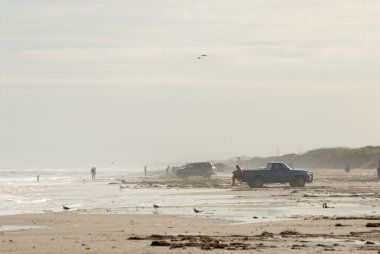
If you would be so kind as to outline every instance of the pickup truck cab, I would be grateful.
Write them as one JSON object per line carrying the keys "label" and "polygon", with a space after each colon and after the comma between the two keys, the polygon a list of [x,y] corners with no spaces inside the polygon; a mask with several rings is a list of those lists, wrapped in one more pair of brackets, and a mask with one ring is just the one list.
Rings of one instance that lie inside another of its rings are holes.
{"label": "pickup truck cab", "polygon": [[295,169],[282,162],[269,162],[264,169],[250,170],[243,170],[241,175],[236,177],[241,181],[246,182],[251,187],[262,187],[264,183],[289,183],[293,187],[297,186],[301,187],[305,186],[305,182],[310,183],[313,181],[313,173],[307,170]]}

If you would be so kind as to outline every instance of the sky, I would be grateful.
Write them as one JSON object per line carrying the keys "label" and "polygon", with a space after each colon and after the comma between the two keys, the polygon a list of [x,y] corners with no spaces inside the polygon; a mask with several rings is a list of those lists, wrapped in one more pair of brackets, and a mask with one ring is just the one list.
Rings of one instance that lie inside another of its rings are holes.
{"label": "sky", "polygon": [[304,0],[143,0],[139,1],[121,0],[0,0],[0,168],[78,168],[95,166],[102,167],[138,167],[195,161],[222,160],[237,156],[272,156],[277,154],[298,153],[321,147],[356,147],[380,144],[380,2],[376,0],[352,1]]}

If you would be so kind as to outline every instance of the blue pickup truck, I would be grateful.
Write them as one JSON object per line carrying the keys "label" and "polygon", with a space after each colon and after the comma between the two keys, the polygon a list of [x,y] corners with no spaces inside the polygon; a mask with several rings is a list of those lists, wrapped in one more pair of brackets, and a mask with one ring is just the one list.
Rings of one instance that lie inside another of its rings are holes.
{"label": "blue pickup truck", "polygon": [[297,186],[301,187],[305,186],[305,182],[310,183],[313,181],[313,176],[312,172],[305,170],[294,169],[286,164],[281,162],[268,162],[266,168],[254,170],[243,170],[241,175],[235,177],[239,180],[247,183],[250,187],[255,188],[262,187],[264,183],[289,183],[293,187]]}

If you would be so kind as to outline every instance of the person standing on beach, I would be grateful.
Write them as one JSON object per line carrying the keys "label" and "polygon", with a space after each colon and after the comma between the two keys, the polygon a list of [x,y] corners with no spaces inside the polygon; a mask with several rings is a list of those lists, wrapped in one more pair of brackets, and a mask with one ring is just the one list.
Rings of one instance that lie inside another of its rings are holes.
{"label": "person standing on beach", "polygon": [[166,170],[166,174],[168,177],[169,173],[170,166],[167,166]]}
{"label": "person standing on beach", "polygon": [[233,173],[232,180],[232,186],[235,186],[235,183],[236,179],[240,179],[240,176],[241,178],[243,172],[240,166],[238,165],[236,165],[236,170],[231,173]]}
{"label": "person standing on beach", "polygon": [[147,165],[145,165],[144,168],[144,174],[146,177],[147,173]]}
{"label": "person standing on beach", "polygon": [[92,180],[95,180],[96,173],[96,169],[97,168],[93,167],[91,169]]}
{"label": "person standing on beach", "polygon": [[39,182],[40,175],[38,173],[37,178],[37,182]]}
{"label": "person standing on beach", "polygon": [[347,163],[345,168],[345,172],[350,173],[351,165],[348,163]]}

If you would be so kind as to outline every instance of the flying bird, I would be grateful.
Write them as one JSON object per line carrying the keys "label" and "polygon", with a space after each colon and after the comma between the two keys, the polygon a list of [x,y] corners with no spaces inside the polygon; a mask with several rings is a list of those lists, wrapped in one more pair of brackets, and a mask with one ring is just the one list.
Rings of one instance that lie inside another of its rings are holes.
{"label": "flying bird", "polygon": [[197,214],[202,212],[204,211],[199,210],[195,208],[194,207],[194,212]]}
{"label": "flying bird", "polygon": [[62,206],[63,209],[66,210],[70,210],[71,208],[66,206]]}

